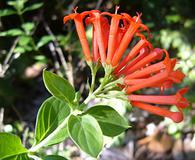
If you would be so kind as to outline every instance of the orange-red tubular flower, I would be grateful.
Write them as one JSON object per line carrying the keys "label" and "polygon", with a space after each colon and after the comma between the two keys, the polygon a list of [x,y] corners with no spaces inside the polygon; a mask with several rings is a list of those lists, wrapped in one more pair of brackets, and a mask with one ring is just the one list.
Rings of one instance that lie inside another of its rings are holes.
{"label": "orange-red tubular flower", "polygon": [[[149,75],[160,72],[161,71],[166,68],[166,60],[159,62],[148,66],[144,68],[142,68],[142,69],[127,75],[125,78],[126,79],[130,79],[143,78]],[[175,63],[176,59],[171,59],[170,63],[173,64],[171,63]],[[182,78],[181,75],[180,78]],[[169,76],[168,78],[170,78]]]}
{"label": "orange-red tubular flower", "polygon": [[107,15],[113,18],[111,20],[109,35],[108,44],[107,58],[106,60],[107,64],[110,64],[114,53],[116,48],[115,45],[116,47],[117,37],[118,39],[117,35],[119,27],[119,23],[122,18],[122,16],[117,14],[117,12],[119,8],[119,6],[116,6],[115,14],[111,14],[107,12],[104,12],[100,15]]}
{"label": "orange-red tubular flower", "polygon": [[88,12],[89,14],[88,22],[89,20],[92,23],[95,30],[96,35],[97,39],[97,43],[99,48],[99,53],[101,58],[101,62],[104,63],[106,60],[106,49],[105,42],[106,38],[104,37],[105,35],[103,31],[102,25],[102,21],[107,21],[107,19],[103,19],[101,16],[101,15],[100,11],[96,10],[93,10]]}
{"label": "orange-red tubular flower", "polygon": [[95,30],[93,27],[93,32],[92,43],[92,47],[93,61],[96,62],[100,59],[99,51],[98,48],[97,39],[97,35]]}
{"label": "orange-red tubular flower", "polygon": [[177,107],[184,108],[188,106],[189,104],[187,100],[183,97],[182,98],[183,94],[185,94],[188,90],[188,88],[184,88],[180,90],[174,95],[159,95],[161,96],[153,95],[136,95],[132,94],[128,96],[129,100],[132,101],[137,101],[147,103],[157,104],[166,105],[176,105]]}
{"label": "orange-red tubular flower", "polygon": [[[153,75],[150,76],[152,77],[144,78],[136,79],[132,79],[124,78],[124,82],[127,86],[126,87],[126,93],[129,94],[133,92],[143,88],[150,87],[155,84],[166,80],[170,73],[172,68],[171,67],[171,60],[169,58],[168,51],[167,53],[164,49],[163,51],[165,52],[166,56],[164,62],[164,63],[166,66],[167,67],[163,70]],[[136,66],[136,67],[139,66],[143,67],[142,62],[141,63]],[[134,81],[133,84],[135,85],[132,85],[132,81]],[[145,64],[145,59],[144,62]]]}
{"label": "orange-red tubular flower", "polygon": [[87,39],[84,26],[83,21],[84,16],[85,18],[86,13],[81,14],[77,13],[76,12],[77,7],[75,10],[75,13],[69,15],[64,17],[63,21],[64,21],[65,24],[68,20],[73,19],[75,23],[77,32],[79,37],[80,41],[83,51],[86,61],[91,61],[92,59],[90,54],[90,50]]}
{"label": "orange-red tubular flower", "polygon": [[[165,71],[158,73],[153,76],[152,76],[148,78],[143,79],[139,79],[125,80],[125,84],[129,85],[126,88],[126,93],[129,94],[140,89],[147,88],[147,87],[151,87],[155,84],[162,80],[166,79],[168,75],[169,74]],[[130,86],[133,82],[134,85]]]}
{"label": "orange-red tubular flower", "polygon": [[[182,109],[183,108],[187,107],[189,105],[188,101],[182,96],[188,91],[188,88],[182,88],[184,89],[180,89],[175,95],[159,95],[161,96],[154,95],[133,95],[133,94],[128,96],[129,100],[131,101],[132,105],[150,112],[161,116],[170,118],[174,121],[176,122],[180,122],[183,120],[183,116]],[[167,109],[163,108],[162,108],[159,106],[154,106],[150,104],[168,105],[176,105],[179,111],[180,112],[173,112]]]}
{"label": "orange-red tubular flower", "polygon": [[184,79],[185,75],[179,70],[175,70],[177,71],[172,71],[167,78],[167,79],[160,81],[159,82],[152,85],[151,87],[158,87],[163,91],[165,89],[171,88],[173,83],[182,83],[180,82]]}
{"label": "orange-red tubular flower", "polygon": [[[167,78],[160,81],[157,81],[159,82],[152,85],[150,86],[153,87],[158,87],[162,90],[160,91],[164,91],[164,89],[166,89],[171,88],[173,83],[182,83],[180,82],[184,79],[185,75],[184,73],[183,73],[178,69],[174,71],[175,70],[173,70],[176,63],[176,59],[171,59],[171,71],[168,77]],[[153,67],[155,65],[154,63]],[[131,75],[127,76],[130,77],[130,76]],[[148,66],[147,68],[149,68]]]}
{"label": "orange-red tubular flower", "polygon": [[183,119],[183,114],[181,109],[179,108],[178,107],[179,111],[177,112],[173,112],[167,109],[152,105],[136,101],[131,102],[132,105],[139,108],[147,111],[157,115],[169,118],[173,120],[174,122],[178,123],[182,121]]}
{"label": "orange-red tubular flower", "polygon": [[127,27],[125,26],[121,26],[123,27],[118,27],[118,29],[117,33],[115,46],[114,47],[113,45],[114,49],[113,48],[114,52],[111,56],[110,58],[112,62],[113,56],[114,58],[114,53],[117,51],[123,37],[127,30]]}
{"label": "orange-red tubular flower", "polygon": [[145,48],[144,52],[142,54],[140,51],[140,55],[139,55],[131,62],[123,68],[124,69],[120,71],[117,75],[119,74],[128,75],[148,65],[150,65],[150,63],[156,60],[158,60],[162,59],[163,54],[163,50],[158,48],[156,48],[150,53],[148,53],[149,50]]}
{"label": "orange-red tubular flower", "polygon": [[118,48],[114,55],[114,56],[112,60],[112,64],[113,66],[117,66],[123,54],[127,48],[132,39],[134,35],[138,30],[140,28],[142,28],[144,30],[148,30],[148,29],[145,25],[141,24],[140,17],[141,15],[138,14],[137,18],[136,16],[136,19],[130,17],[129,15],[125,14],[120,14],[123,15],[124,19],[127,19],[128,20],[130,24],[125,34],[124,35]]}
{"label": "orange-red tubular flower", "polygon": [[146,65],[151,63],[152,62],[156,60],[158,60],[162,59],[163,53],[163,51],[161,49],[157,48],[155,48],[155,49],[141,60],[133,66],[129,68],[126,72],[126,74],[129,74],[135,71],[140,69]]}
{"label": "orange-red tubular flower", "polygon": [[[92,43],[92,47],[93,61],[96,62],[101,59],[100,57],[98,44],[97,40],[98,36],[97,38],[97,32],[94,26],[93,27],[93,32]],[[103,42],[105,50],[107,49],[108,45],[108,39],[109,31],[110,27],[107,19],[103,17],[101,17],[102,21],[101,19],[101,25],[103,37]],[[89,17],[87,18],[86,19],[86,24],[89,25],[87,24],[92,23],[91,18]]]}
{"label": "orange-red tubular flower", "polygon": [[147,41],[143,35],[138,35],[142,38],[141,39],[132,49],[119,64],[115,69],[115,72],[117,72],[121,70],[122,68],[128,64],[130,60],[131,60],[136,56],[138,55],[142,48],[146,47],[147,45],[148,47],[148,48],[152,49],[152,48],[151,44]]}
{"label": "orange-red tubular flower", "polygon": [[[137,14],[137,16],[132,17],[125,13],[117,14],[119,7],[116,6],[115,14],[113,14],[106,12],[101,13],[100,11],[96,10],[87,11],[80,14],[77,13],[75,8],[75,13],[69,15],[64,17],[64,24],[68,19],[73,19],[75,23],[77,31],[81,44],[86,60],[95,62],[100,61],[105,69],[113,67],[112,73],[114,78],[123,78],[123,84],[117,84],[120,88],[125,90],[129,100],[132,105],[158,115],[169,118],[176,122],[181,122],[183,119],[182,109],[188,107],[188,101],[182,96],[187,92],[188,88],[179,89],[175,95],[164,95],[163,92],[166,89],[171,88],[174,83],[180,83],[185,76],[180,70],[174,70],[176,63],[176,59],[170,59],[169,54],[166,50],[158,48],[154,49],[146,37],[143,36],[142,31],[147,31],[150,37],[149,29],[140,21],[141,14]],[[84,19],[86,25],[91,24],[93,28],[92,47],[92,55],[90,54],[90,50],[86,36],[83,20]],[[139,90],[148,88],[152,88],[156,87],[160,88],[161,94],[157,95],[138,95],[134,93]],[[129,53],[125,53],[133,38],[140,37],[140,39],[132,48]],[[173,112],[163,107],[168,105],[175,105],[179,111]]]}
{"label": "orange-red tubular flower", "polygon": [[109,35],[110,26],[107,18],[103,17],[101,18],[102,20],[101,21],[101,25],[103,37],[104,44],[105,50],[106,51],[108,47],[108,43]]}
{"label": "orange-red tubular flower", "polygon": [[119,71],[117,71],[117,67],[115,71],[114,69],[114,73],[116,76],[123,75],[127,75],[124,73],[127,73],[128,69],[132,67],[146,56],[149,54],[149,49],[145,47],[146,48],[142,48],[140,51],[140,54],[131,61],[124,67]]}

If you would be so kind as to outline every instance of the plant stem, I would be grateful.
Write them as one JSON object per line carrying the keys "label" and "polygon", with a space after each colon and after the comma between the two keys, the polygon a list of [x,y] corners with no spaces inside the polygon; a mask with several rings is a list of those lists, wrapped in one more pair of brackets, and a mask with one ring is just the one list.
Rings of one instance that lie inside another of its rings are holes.
{"label": "plant stem", "polygon": [[92,79],[90,89],[89,94],[92,94],[94,90],[95,86],[95,82],[97,70],[98,67],[97,66],[93,67],[93,65],[89,65],[91,70],[91,75]]}
{"label": "plant stem", "polygon": [[[105,69],[105,74],[103,80],[100,85],[95,91],[91,93],[89,91],[89,95],[88,96],[83,103],[85,104],[89,103],[90,100],[95,98],[96,96],[97,95],[101,93],[101,92],[108,83],[110,79],[110,76],[112,72],[113,71],[109,69]],[[95,80],[95,77],[94,78]]]}

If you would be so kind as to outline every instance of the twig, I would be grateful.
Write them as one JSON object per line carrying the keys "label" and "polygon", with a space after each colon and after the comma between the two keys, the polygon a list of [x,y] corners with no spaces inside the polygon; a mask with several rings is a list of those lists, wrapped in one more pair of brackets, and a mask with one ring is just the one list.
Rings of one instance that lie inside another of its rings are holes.
{"label": "twig", "polygon": [[4,108],[0,108],[0,133],[3,129],[3,125],[4,113]]}
{"label": "twig", "polygon": [[95,9],[99,9],[103,1],[104,0],[98,0],[97,4]]}
{"label": "twig", "polygon": [[9,51],[6,56],[5,61],[4,59],[3,65],[2,63],[0,70],[1,68],[0,73],[0,77],[4,77],[6,72],[9,68],[10,66],[11,61],[12,63],[12,58],[14,51],[15,48],[19,40],[19,37],[15,39],[12,46],[11,47]]}
{"label": "twig", "polygon": [[45,29],[49,35],[51,35],[53,38],[53,40],[56,52],[57,52],[63,67],[65,71],[67,77],[70,83],[74,86],[73,74],[71,70],[70,70],[66,61],[64,57],[64,55],[62,49],[61,49],[59,44],[55,36],[51,30],[48,24],[43,20],[43,22]]}
{"label": "twig", "polygon": [[35,26],[31,33],[32,36],[35,32],[38,26],[43,18],[43,11],[45,10],[41,9],[38,15],[36,20],[33,22],[35,22]]}
{"label": "twig", "polygon": [[69,78],[69,80],[74,87],[74,83],[73,72],[72,59],[72,57],[69,53],[68,58],[68,62],[69,60],[68,67],[68,71],[70,75]]}
{"label": "twig", "polygon": [[25,147],[26,143],[29,133],[29,128],[27,127],[24,131],[23,136],[22,143]]}
{"label": "twig", "polygon": [[11,107],[16,114],[20,121],[22,121],[22,116],[15,106],[13,104]]}
{"label": "twig", "polygon": [[60,65],[57,59],[57,57],[54,44],[51,42],[50,41],[49,45],[48,45],[52,55],[54,59],[54,66],[57,72],[57,74],[61,75],[60,69]]}
{"label": "twig", "polygon": [[64,13],[66,14],[70,14],[71,13],[73,8],[75,8],[77,4],[79,1],[80,0],[73,0],[71,4],[69,6],[66,12]]}
{"label": "twig", "polygon": [[9,51],[4,61],[3,65],[7,65],[9,62],[13,53],[16,46],[19,40],[19,37],[17,37],[14,41],[14,42]]}

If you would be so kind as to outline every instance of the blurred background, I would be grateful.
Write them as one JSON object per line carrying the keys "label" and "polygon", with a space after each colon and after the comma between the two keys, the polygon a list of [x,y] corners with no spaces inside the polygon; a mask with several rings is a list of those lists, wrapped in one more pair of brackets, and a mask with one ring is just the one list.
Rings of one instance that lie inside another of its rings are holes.
{"label": "blurred background", "polygon": [[[173,90],[185,86],[189,86],[190,90],[186,96],[190,102],[190,106],[185,111],[185,119],[182,123],[176,124],[169,120],[151,115],[143,111],[134,108],[113,98],[113,106],[122,114],[127,117],[132,127],[123,134],[114,139],[107,139],[109,145],[107,145],[101,156],[101,160],[189,160],[195,160],[195,1],[191,0],[169,0],[171,1],[163,0],[131,0],[127,1],[121,0],[49,0],[0,0],[0,131],[12,133],[16,134],[20,136],[24,145],[28,147],[32,144],[35,121],[38,110],[41,104],[49,95],[44,86],[42,80],[42,69],[46,68],[68,79],[74,86],[85,98],[87,89],[86,85],[90,72],[86,65],[82,54],[81,47],[76,34],[74,23],[63,24],[63,17],[68,14],[72,13],[74,7],[78,6],[78,12],[94,9],[98,9],[104,11],[114,12],[115,6],[120,5],[119,12],[126,12],[133,16],[138,12],[142,12],[142,21],[149,27],[152,34],[152,39],[150,40],[155,47],[161,47],[167,49],[170,53],[171,57],[178,57],[178,62],[177,66],[186,74],[186,78],[182,84],[174,86]],[[68,138],[64,143],[42,150],[41,155],[52,154],[58,154],[74,160],[85,159],[85,155],[78,150]],[[91,37],[90,28],[87,28],[87,34],[89,41]],[[98,76],[100,77],[104,73],[100,71]]]}

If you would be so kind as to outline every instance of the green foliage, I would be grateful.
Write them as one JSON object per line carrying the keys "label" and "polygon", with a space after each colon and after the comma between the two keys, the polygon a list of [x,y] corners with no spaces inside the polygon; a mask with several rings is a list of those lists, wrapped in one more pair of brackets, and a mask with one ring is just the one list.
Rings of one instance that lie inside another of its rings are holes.
{"label": "green foliage", "polygon": [[23,46],[28,44],[31,40],[31,38],[27,36],[21,36],[19,42],[18,42],[20,46]]}
{"label": "green foliage", "polygon": [[72,103],[75,97],[75,91],[74,89],[68,81],[57,75],[53,73],[49,72],[45,70],[43,72],[43,80],[45,85],[47,89],[53,96],[58,98],[66,102],[71,103]]}
{"label": "green foliage", "polygon": [[22,11],[23,13],[34,10],[41,8],[43,5],[43,3],[36,3],[32,5],[28,7],[27,7]]}
{"label": "green foliage", "polygon": [[[6,133],[0,133],[0,159],[6,158],[8,157],[17,156],[21,154],[26,153],[28,150],[22,146],[20,138],[12,134]],[[18,158],[17,159],[18,160]]]}
{"label": "green foliage", "polygon": [[50,156],[46,156],[43,160],[68,160],[65,158],[60,156],[54,155],[48,155]]}
{"label": "green foliage", "polygon": [[31,22],[25,22],[27,23],[23,23],[21,26],[21,27],[25,32],[27,35],[31,35],[30,34],[34,28],[35,27],[35,23]]}
{"label": "green foliage", "polygon": [[101,151],[103,146],[103,135],[100,127],[96,119],[89,115],[77,116],[72,115],[69,119],[68,124],[68,128],[69,134],[73,141],[84,151],[93,157],[97,157]]}
{"label": "green foliage", "polygon": [[24,32],[20,29],[11,29],[0,33],[0,36],[20,36],[24,34]]}
{"label": "green foliage", "polygon": [[86,114],[88,114],[94,117],[98,122],[101,128],[104,135],[112,137],[116,136],[120,134],[125,131],[125,130],[129,128],[129,126],[127,122],[122,116],[118,114],[118,112],[114,110],[114,109],[109,106],[99,105],[100,106],[95,106],[86,111]]}
{"label": "green foliage", "polygon": [[17,12],[11,9],[2,9],[4,10],[0,10],[0,17],[2,17],[12,15],[17,13]]}
{"label": "green foliage", "polygon": [[[62,122],[67,118],[70,113],[70,109],[68,105],[62,101],[54,97],[50,97],[52,98],[48,98],[42,105],[38,113],[37,118],[35,134],[36,144],[40,143],[42,141],[55,131]],[[66,127],[63,127],[58,134],[56,134],[49,142],[48,140],[45,146],[55,144],[60,142],[64,140],[67,136],[67,132]]]}
{"label": "green foliage", "polygon": [[41,38],[37,44],[37,48],[39,48],[43,46],[54,39],[54,37],[49,35],[45,36],[41,37]]}
{"label": "green foliage", "polygon": [[25,13],[26,12],[38,9],[43,6],[43,3],[37,3],[33,4],[30,6],[25,7],[26,2],[28,2],[28,0],[17,0],[13,1],[8,1],[8,2],[7,4],[11,6],[15,9],[17,14],[21,15]]}
{"label": "green foliage", "polygon": [[26,155],[28,154],[20,154],[16,156],[7,157],[9,158],[5,158],[2,160],[30,160],[30,158]]}

